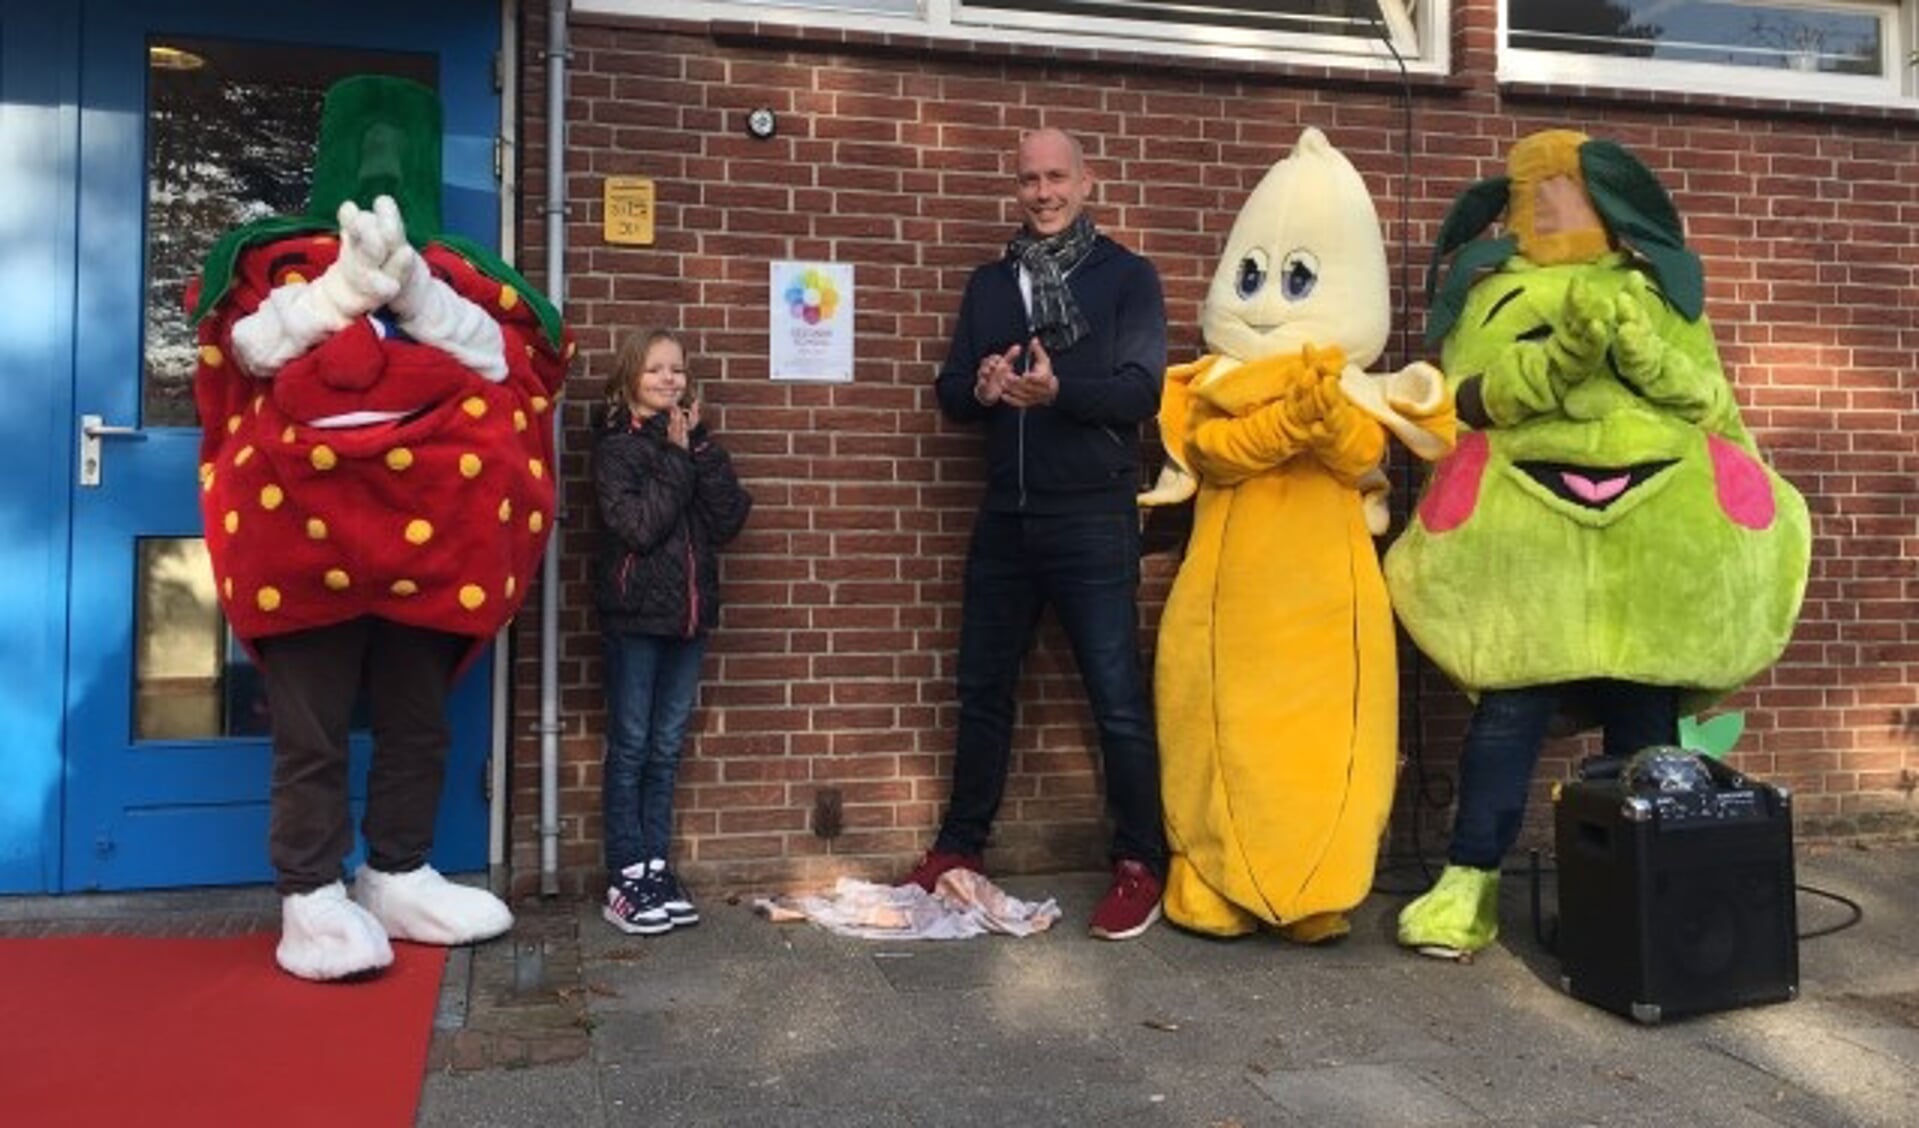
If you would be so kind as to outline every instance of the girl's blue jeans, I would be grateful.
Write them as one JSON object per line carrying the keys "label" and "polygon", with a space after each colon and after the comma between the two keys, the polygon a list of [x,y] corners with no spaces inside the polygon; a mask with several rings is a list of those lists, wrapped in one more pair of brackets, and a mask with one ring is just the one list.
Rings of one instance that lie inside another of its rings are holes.
{"label": "girl's blue jeans", "polygon": [[633,634],[604,634],[607,711],[606,749],[602,782],[605,860],[610,876],[637,862],[666,857],[672,832],[673,794],[682,746],[696,698],[706,635],[685,639]]}

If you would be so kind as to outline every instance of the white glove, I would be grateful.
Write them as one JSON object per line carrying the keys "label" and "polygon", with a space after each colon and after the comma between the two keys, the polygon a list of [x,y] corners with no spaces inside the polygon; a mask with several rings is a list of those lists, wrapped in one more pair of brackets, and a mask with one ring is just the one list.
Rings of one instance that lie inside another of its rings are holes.
{"label": "white glove", "polygon": [[376,198],[374,220],[383,233],[398,235],[379,269],[392,285],[393,293],[386,303],[396,317],[399,327],[415,340],[446,352],[466,367],[494,383],[506,379],[505,338],[499,324],[478,305],[433,276],[416,249],[407,242],[397,205],[387,196]]}
{"label": "white glove", "polygon": [[[341,244],[338,258],[325,270],[309,292],[307,302],[318,317],[339,329],[388,303],[398,291],[398,283],[382,271],[382,266],[393,252],[392,233],[376,214],[361,210],[351,200],[343,201],[338,212]],[[404,242],[404,230],[399,231],[399,241]]]}
{"label": "white glove", "polygon": [[398,292],[398,284],[380,268],[392,254],[391,231],[376,214],[362,211],[351,201],[344,201],[338,211],[341,244],[337,259],[313,282],[289,282],[273,289],[255,312],[237,321],[232,330],[232,348],[242,367],[257,378],[270,378],[287,364],[360,318],[385,304]]}

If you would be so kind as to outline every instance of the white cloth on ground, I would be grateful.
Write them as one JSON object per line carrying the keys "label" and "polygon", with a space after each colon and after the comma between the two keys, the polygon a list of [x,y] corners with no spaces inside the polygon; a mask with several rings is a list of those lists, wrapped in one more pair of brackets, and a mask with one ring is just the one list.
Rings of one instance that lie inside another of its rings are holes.
{"label": "white cloth on ground", "polygon": [[755,907],[773,921],[808,920],[837,934],[866,939],[909,940],[940,940],[963,939],[988,933],[1025,936],[1048,929],[1062,915],[1054,899],[1030,903],[1008,895],[982,874],[958,868],[942,874],[931,895],[915,884],[888,886],[842,877],[829,894],[793,896],[759,901]]}

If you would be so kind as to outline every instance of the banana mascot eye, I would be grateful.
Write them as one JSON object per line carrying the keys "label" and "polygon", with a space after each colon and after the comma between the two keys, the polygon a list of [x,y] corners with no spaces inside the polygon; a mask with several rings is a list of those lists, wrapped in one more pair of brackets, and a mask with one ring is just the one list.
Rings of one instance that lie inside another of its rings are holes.
{"label": "banana mascot eye", "polygon": [[1289,301],[1302,301],[1311,294],[1318,282],[1320,271],[1318,260],[1310,251],[1296,250],[1289,253],[1281,263],[1280,278],[1283,296]]}
{"label": "banana mascot eye", "polygon": [[1239,263],[1235,287],[1237,295],[1242,299],[1250,299],[1264,286],[1268,272],[1268,265],[1264,251],[1256,249],[1247,254]]}

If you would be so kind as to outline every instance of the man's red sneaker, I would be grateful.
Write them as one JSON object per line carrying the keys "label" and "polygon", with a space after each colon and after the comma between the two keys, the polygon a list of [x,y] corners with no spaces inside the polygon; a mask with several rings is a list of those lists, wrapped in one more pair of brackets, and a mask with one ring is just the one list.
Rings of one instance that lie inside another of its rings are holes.
{"label": "man's red sneaker", "polygon": [[1109,940],[1127,940],[1143,934],[1161,915],[1162,883],[1147,866],[1137,860],[1125,859],[1115,865],[1112,885],[1094,910],[1089,931],[1093,937]]}
{"label": "man's red sneaker", "polygon": [[951,852],[933,849],[926,852],[914,868],[900,884],[916,884],[929,893],[933,892],[940,876],[949,870],[963,869],[984,874],[984,864],[982,855]]}

